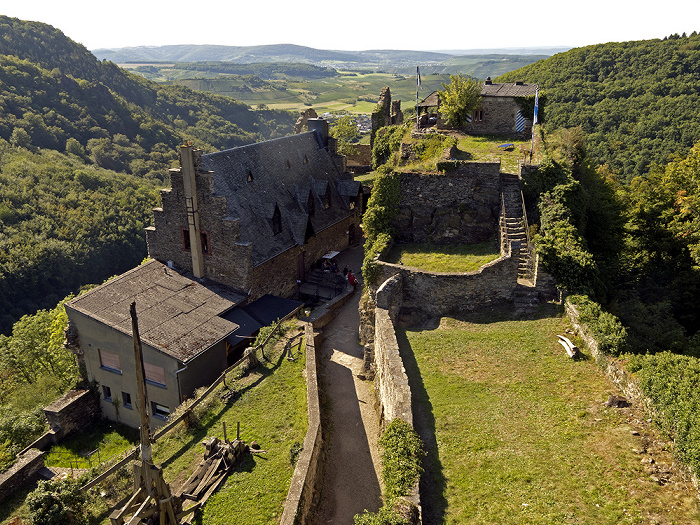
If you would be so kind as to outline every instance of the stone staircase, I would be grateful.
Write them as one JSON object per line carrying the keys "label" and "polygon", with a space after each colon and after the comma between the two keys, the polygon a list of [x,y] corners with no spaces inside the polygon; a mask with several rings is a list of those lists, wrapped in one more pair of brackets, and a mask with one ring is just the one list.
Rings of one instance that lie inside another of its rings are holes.
{"label": "stone staircase", "polygon": [[501,173],[501,183],[503,203],[502,231],[509,241],[520,241],[518,272],[518,283],[514,292],[514,307],[517,315],[524,315],[534,313],[539,305],[539,294],[534,285],[534,278],[532,268],[532,259],[533,255],[529,248],[526,230],[527,226],[527,220],[523,213],[523,203],[519,177],[516,175]]}
{"label": "stone staircase", "polygon": [[521,245],[519,257],[518,280],[532,280],[531,272],[529,268],[531,264],[532,255],[528,247],[525,219],[523,215],[523,206],[521,190],[519,178],[517,175],[501,173],[501,183],[504,213],[502,228],[506,235],[509,241],[519,241]]}

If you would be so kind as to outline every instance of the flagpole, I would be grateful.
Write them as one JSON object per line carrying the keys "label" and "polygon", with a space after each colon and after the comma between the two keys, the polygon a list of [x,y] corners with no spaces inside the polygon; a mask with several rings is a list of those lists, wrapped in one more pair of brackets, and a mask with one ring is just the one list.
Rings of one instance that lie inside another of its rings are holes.
{"label": "flagpole", "polygon": [[419,111],[418,107],[419,101],[419,90],[421,82],[420,75],[419,66],[417,66],[417,74],[416,95],[416,128],[418,131],[419,127]]}
{"label": "flagpole", "polygon": [[532,132],[531,142],[530,157],[530,162],[532,162],[534,151],[534,142],[535,126],[538,121],[538,108],[539,88],[539,84],[537,84],[534,111],[533,117]]}

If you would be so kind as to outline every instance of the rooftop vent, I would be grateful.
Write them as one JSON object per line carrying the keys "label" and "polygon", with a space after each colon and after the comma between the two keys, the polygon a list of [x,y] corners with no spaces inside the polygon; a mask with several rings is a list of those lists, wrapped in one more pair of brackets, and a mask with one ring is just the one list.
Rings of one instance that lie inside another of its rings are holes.
{"label": "rooftop vent", "polygon": [[522,86],[524,85],[523,81],[516,81],[515,85],[518,86]]}

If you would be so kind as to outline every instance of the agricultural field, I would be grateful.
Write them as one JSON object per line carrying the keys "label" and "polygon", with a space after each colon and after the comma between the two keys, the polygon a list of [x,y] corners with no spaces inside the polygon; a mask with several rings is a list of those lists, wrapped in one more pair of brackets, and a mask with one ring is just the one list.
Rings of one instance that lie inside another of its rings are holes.
{"label": "agricultural field", "polygon": [[657,437],[641,414],[633,408],[609,408],[605,403],[616,390],[589,355],[577,361],[568,359],[555,337],[569,326],[558,305],[544,305],[536,318],[515,320],[506,312],[491,311],[473,315],[462,320],[443,318],[436,328],[400,331],[398,337],[414,398],[414,419],[426,446],[425,473],[421,484],[424,524],[593,523],[597,524],[648,523],[697,523],[700,518],[693,484],[675,469],[671,443]]}

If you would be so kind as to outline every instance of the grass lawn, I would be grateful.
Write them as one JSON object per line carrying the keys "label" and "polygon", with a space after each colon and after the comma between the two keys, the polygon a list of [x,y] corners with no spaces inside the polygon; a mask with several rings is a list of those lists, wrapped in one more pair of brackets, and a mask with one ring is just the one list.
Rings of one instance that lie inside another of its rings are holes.
{"label": "grass lawn", "polygon": [[[126,451],[138,443],[139,439],[139,433],[137,429],[105,420],[101,420],[86,431],[70,436],[60,444],[51,447],[44,457],[45,465],[54,467],[75,468],[87,469],[99,465],[100,461],[104,462],[116,455]],[[85,456],[95,450],[99,451],[89,458]]]}
{"label": "grass lawn", "polygon": [[[461,152],[465,152],[469,156],[464,160],[483,161],[493,162],[501,160],[501,171],[507,173],[517,174],[519,170],[519,162],[523,157],[520,151],[521,146],[529,150],[531,141],[513,140],[507,137],[459,135],[457,147]],[[514,144],[514,146],[510,151],[497,147],[502,144]]]}
{"label": "grass lawn", "polygon": [[471,245],[453,245],[443,246],[424,244],[395,244],[385,258],[386,262],[403,264],[403,265],[433,272],[467,272],[477,270],[483,265],[501,257],[495,241]]}
{"label": "grass lawn", "polygon": [[[267,453],[256,455],[246,455],[229,476],[222,487],[209,498],[203,511],[192,522],[201,525],[225,524],[248,525],[277,523],[281,515],[294,469],[289,452],[303,442],[308,424],[307,418],[306,385],[304,374],[305,358],[295,350],[295,361],[289,361],[283,353],[284,340],[272,350],[265,349],[270,362],[261,361],[260,366],[235,380],[232,373],[226,383],[240,392],[240,397],[230,404],[222,401],[220,396],[223,386],[205,402],[200,415],[200,424],[189,431],[181,425],[160,439],[153,447],[153,461],[163,468],[166,481],[175,489],[186,480],[202,458],[204,452],[203,441],[212,435],[223,439],[223,425],[225,421],[229,440],[236,438],[236,423],[240,422],[242,440],[249,444],[256,440]],[[90,490],[90,523],[110,524],[108,517],[115,504],[131,492],[131,467]],[[28,510],[24,502],[26,491],[0,505],[0,520],[4,524],[17,517],[28,520]],[[52,463],[61,463],[61,455],[52,453]],[[78,446],[76,450],[92,447],[94,443],[88,439],[83,447]],[[113,432],[102,432],[106,437]],[[70,450],[72,445],[66,444],[65,448]]]}
{"label": "grass lawn", "polygon": [[[540,524],[699,523],[698,504],[692,484],[677,482],[660,485],[644,473],[642,436],[633,434],[638,416],[630,409],[607,408],[603,404],[610,394],[617,393],[591,358],[572,362],[555,339],[569,324],[554,306],[546,306],[552,310],[536,320],[511,320],[507,314],[485,313],[460,321],[444,318],[437,329],[399,332],[399,339],[414,396],[414,416],[426,446],[425,473],[420,487],[425,524]],[[674,462],[670,452],[656,460]]]}

